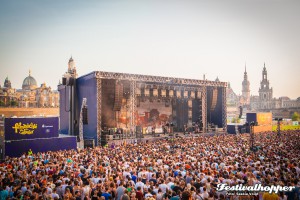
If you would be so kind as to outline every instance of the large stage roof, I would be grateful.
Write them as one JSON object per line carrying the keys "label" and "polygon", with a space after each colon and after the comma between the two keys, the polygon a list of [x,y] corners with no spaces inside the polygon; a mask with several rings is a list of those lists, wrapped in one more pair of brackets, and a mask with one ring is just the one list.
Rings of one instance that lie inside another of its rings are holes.
{"label": "large stage roof", "polygon": [[156,82],[164,84],[186,85],[203,86],[225,87],[227,87],[227,82],[213,81],[205,80],[193,79],[177,78],[173,77],[155,76],[147,75],[135,74],[123,73],[109,72],[99,71],[95,71],[88,74],[82,76],[82,77],[89,76],[94,76],[95,78],[102,79],[110,79],[127,80],[131,81],[148,82]]}

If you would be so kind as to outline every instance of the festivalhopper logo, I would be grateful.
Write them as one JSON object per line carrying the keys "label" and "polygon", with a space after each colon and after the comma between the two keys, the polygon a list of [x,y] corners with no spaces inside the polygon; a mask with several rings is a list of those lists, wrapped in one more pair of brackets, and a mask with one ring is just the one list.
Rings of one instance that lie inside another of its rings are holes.
{"label": "festivalhopper logo", "polygon": [[237,194],[244,194],[244,193],[248,194],[252,193],[250,194],[261,192],[269,192],[270,194],[273,193],[284,192],[291,191],[296,187],[294,186],[282,186],[276,185],[278,186],[273,185],[269,186],[263,186],[260,184],[256,184],[253,186],[246,186],[242,184],[239,184],[234,186],[230,186],[226,184],[218,184],[216,190],[222,192],[220,191],[225,191],[229,193],[230,194],[236,193]]}

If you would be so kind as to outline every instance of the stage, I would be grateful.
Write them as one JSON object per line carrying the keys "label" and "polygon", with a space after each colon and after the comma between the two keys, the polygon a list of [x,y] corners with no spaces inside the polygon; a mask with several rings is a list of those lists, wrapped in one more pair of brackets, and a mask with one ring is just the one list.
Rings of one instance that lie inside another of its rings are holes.
{"label": "stage", "polygon": [[[183,132],[190,129],[198,129],[202,132],[205,133],[214,128],[220,128],[226,130],[227,126],[226,92],[227,82],[155,76],[95,71],[78,78],[71,84],[65,83],[58,86],[60,97],[60,133],[74,136],[82,135],[85,140],[94,140],[95,145],[100,145],[107,135],[112,132],[125,132],[139,138],[137,135],[154,132],[163,132],[163,129],[168,129],[167,132]],[[87,114],[84,118],[88,119],[88,124],[82,124],[82,112],[83,102],[86,102]]]}

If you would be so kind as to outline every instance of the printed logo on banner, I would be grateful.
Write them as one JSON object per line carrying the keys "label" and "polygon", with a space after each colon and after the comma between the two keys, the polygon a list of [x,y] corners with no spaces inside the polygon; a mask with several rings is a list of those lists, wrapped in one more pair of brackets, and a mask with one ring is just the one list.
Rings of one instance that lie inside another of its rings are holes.
{"label": "printed logo on banner", "polygon": [[44,124],[43,123],[42,128],[53,128],[53,125],[46,125]]}
{"label": "printed logo on banner", "polygon": [[22,124],[22,122],[17,122],[17,124],[16,122],[12,128],[14,129],[15,133],[24,135],[28,134],[29,135],[33,134],[34,132],[38,127],[38,125],[31,122],[31,123]]}
{"label": "printed logo on banner", "polygon": [[50,129],[48,128],[53,128],[53,126],[51,125],[47,125],[43,124],[42,127],[42,128],[46,128],[45,132],[48,133],[50,133]]}
{"label": "printed logo on banner", "polygon": [[41,138],[59,137],[58,130],[58,117],[50,117],[48,118],[6,118],[4,122],[4,126],[3,128],[5,132],[4,135],[5,135],[5,139],[6,141],[13,140],[30,139]]}

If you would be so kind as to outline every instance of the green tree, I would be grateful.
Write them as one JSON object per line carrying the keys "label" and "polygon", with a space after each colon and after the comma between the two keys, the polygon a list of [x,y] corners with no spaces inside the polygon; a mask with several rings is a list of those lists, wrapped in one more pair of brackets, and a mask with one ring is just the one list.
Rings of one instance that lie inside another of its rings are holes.
{"label": "green tree", "polygon": [[240,123],[240,118],[232,118],[231,123]]}
{"label": "green tree", "polygon": [[18,105],[18,102],[14,100],[11,101],[11,106],[14,107]]}
{"label": "green tree", "polygon": [[299,116],[300,118],[299,113],[295,112],[294,112],[292,116],[292,121],[299,121]]}

